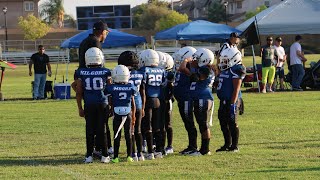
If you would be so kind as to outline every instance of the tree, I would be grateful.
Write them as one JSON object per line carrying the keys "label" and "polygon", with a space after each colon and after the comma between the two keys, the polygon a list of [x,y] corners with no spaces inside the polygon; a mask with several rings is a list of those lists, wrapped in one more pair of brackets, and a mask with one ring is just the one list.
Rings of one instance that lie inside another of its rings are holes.
{"label": "tree", "polygon": [[262,6],[257,7],[255,11],[248,11],[245,16],[246,16],[246,20],[249,19],[262,11],[268,8],[264,5],[260,5]]}
{"label": "tree", "polygon": [[160,18],[156,23],[155,29],[158,31],[159,31],[175,26],[175,25],[184,23],[188,22],[188,16],[185,14],[181,14],[175,11],[171,11],[165,16]]}
{"label": "tree", "polygon": [[212,22],[219,23],[217,22],[225,21],[225,8],[221,3],[220,1],[214,1],[210,6],[208,10],[208,20]]}
{"label": "tree", "polygon": [[157,6],[153,4],[150,4],[146,9],[142,15],[141,15],[139,24],[139,28],[148,30],[152,30],[155,29],[155,25],[158,20],[163,17],[169,14],[169,10],[167,7]]}
{"label": "tree", "polygon": [[38,18],[31,14],[30,14],[25,18],[21,16],[18,19],[18,23],[19,27],[23,30],[24,34],[24,38],[28,40],[35,40],[40,38],[44,36],[49,32],[50,28],[46,23],[42,22],[42,20]]}
{"label": "tree", "polygon": [[133,26],[134,28],[151,30],[155,28],[155,24],[157,20],[158,20],[162,17],[168,14],[169,12],[168,6],[169,4],[165,2],[156,0],[154,0],[147,3],[145,3],[135,7],[132,9],[133,15]]}
{"label": "tree", "polygon": [[40,16],[44,18],[44,20],[50,24],[52,24],[55,22],[58,24],[59,28],[65,27],[64,26],[64,19],[65,11],[63,5],[63,0],[48,0],[41,5],[40,10]]}

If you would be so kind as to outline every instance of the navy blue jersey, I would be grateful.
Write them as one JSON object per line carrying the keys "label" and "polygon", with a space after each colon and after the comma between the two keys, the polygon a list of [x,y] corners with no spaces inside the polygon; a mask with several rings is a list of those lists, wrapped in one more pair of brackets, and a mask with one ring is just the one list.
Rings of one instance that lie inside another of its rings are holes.
{"label": "navy blue jersey", "polygon": [[215,76],[213,71],[210,71],[210,73],[207,77],[206,79],[197,81],[195,82],[191,82],[190,87],[190,94],[193,100],[204,99],[208,99],[213,100],[212,90],[212,86],[214,82]]}
{"label": "navy blue jersey", "polygon": [[[177,100],[186,100],[190,99],[190,77],[185,74],[178,71],[177,71],[175,76],[174,87],[174,95]],[[191,72],[196,72],[196,69],[192,67]]]}
{"label": "navy blue jersey", "polygon": [[[231,100],[234,89],[233,84],[233,79],[243,79],[245,76],[246,71],[245,67],[241,64],[238,64],[226,70],[221,72],[219,76],[219,83],[217,89],[217,95],[220,100]],[[241,94],[240,91],[239,94]]]}
{"label": "navy blue jersey", "polygon": [[170,71],[166,71],[166,81],[162,89],[164,97],[165,100],[169,100],[173,98],[173,88],[174,76],[174,72]]}
{"label": "navy blue jersey", "polygon": [[142,101],[141,96],[139,90],[140,92],[140,87],[143,79],[143,75],[145,75],[140,71],[136,70],[132,70],[130,73],[130,76],[129,83],[135,86],[137,91],[135,95],[134,96],[135,103],[136,105],[136,109],[141,109],[142,107]]}
{"label": "navy blue jersey", "polygon": [[112,103],[114,107],[114,108],[119,107],[130,107],[131,109],[131,97],[135,95],[136,93],[136,88],[131,84],[111,84],[105,89],[105,93],[112,96]]}
{"label": "navy blue jersey", "polygon": [[84,103],[87,104],[107,103],[107,99],[103,92],[105,89],[107,85],[107,79],[111,78],[111,73],[109,69],[100,67],[98,68],[79,68],[75,73],[77,78],[81,80],[84,91],[83,94]]}
{"label": "navy blue jersey", "polygon": [[144,77],[143,81],[145,85],[145,89],[146,97],[149,98],[161,98],[163,97],[161,87],[162,85],[165,81],[165,70],[162,69],[157,67],[145,67],[144,70]]}

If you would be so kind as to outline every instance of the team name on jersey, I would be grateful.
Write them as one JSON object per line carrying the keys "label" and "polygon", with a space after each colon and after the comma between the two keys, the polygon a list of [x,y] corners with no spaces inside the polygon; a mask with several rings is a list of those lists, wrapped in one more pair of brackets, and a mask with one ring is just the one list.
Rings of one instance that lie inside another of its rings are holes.
{"label": "team name on jersey", "polygon": [[142,80],[143,76],[142,74],[132,74],[131,73],[130,78],[141,78]]}
{"label": "team name on jersey", "polygon": [[218,75],[221,77],[228,78],[229,78],[229,75],[223,74]]}
{"label": "team name on jersey", "polygon": [[113,87],[113,90],[116,91],[127,91],[132,89],[132,87]]}
{"label": "team name on jersey", "polygon": [[81,72],[80,70],[80,75],[93,75],[91,76],[96,75],[103,75],[107,73],[107,71],[106,70],[100,71],[86,71],[82,70]]}
{"label": "team name on jersey", "polygon": [[163,73],[163,69],[148,69],[148,72],[155,73]]}

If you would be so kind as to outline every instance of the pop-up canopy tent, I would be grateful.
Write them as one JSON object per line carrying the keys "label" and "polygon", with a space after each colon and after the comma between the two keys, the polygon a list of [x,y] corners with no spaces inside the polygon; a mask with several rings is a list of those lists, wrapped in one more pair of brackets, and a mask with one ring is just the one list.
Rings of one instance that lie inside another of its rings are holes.
{"label": "pop-up canopy tent", "polygon": [[[125,47],[128,46],[136,46],[140,44],[146,43],[146,39],[143,37],[130,34],[119,31],[115,29],[110,29],[111,31],[108,35],[106,40],[102,45],[103,48]],[[84,31],[66,40],[61,44],[61,48],[79,48],[80,44],[84,39],[88,37],[89,34],[92,34],[92,28],[88,30]]]}
{"label": "pop-up canopy tent", "polygon": [[240,33],[242,32],[238,30],[229,26],[222,24],[218,24],[207,21],[201,20],[196,20],[198,21],[187,22],[189,23],[180,24],[168,29],[162,31],[157,33],[154,38],[156,40],[190,40],[199,41],[220,42],[225,42],[229,37],[230,33],[235,32]]}
{"label": "pop-up canopy tent", "polygon": [[320,19],[319,21],[320,13],[320,0],[286,0],[278,4],[270,7],[256,15],[256,17],[253,17],[236,27],[238,30],[244,31],[256,18],[259,31],[259,34],[265,35],[274,34],[320,34]]}

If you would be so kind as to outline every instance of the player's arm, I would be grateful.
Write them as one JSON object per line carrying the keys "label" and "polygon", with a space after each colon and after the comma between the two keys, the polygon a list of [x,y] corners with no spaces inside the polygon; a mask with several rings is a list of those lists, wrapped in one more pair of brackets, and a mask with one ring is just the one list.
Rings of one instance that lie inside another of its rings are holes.
{"label": "player's arm", "polygon": [[83,91],[82,85],[82,81],[80,79],[76,79],[78,80],[75,80],[76,88],[76,99],[78,108],[79,114],[80,117],[84,117],[84,111],[82,107]]}
{"label": "player's arm", "polygon": [[134,99],[134,96],[131,96],[131,103],[132,117],[132,126],[134,127],[136,119],[135,115],[136,113],[136,107]]}
{"label": "player's arm", "polygon": [[141,112],[143,118],[145,114],[145,112],[144,112],[146,101],[145,86],[145,84],[143,83],[141,83],[139,93],[140,91],[140,95],[142,100],[142,109]]}
{"label": "player's arm", "polygon": [[241,87],[242,79],[238,78],[236,78],[232,80],[233,82],[233,87],[234,87],[231,100],[231,104],[235,104],[236,103],[238,99],[238,95]]}
{"label": "player's arm", "polygon": [[51,66],[49,62],[45,65],[47,65],[48,71],[48,75],[50,78],[52,74],[51,67]]}
{"label": "player's arm", "polygon": [[187,64],[192,61],[192,58],[191,57],[189,58],[184,59],[180,65],[178,70],[183,73],[189,76],[191,75],[191,73],[189,69],[187,68]]}
{"label": "player's arm", "polygon": [[303,61],[304,61],[304,62],[308,60],[305,58],[303,53],[299,50],[297,50],[296,53],[299,58]]}

